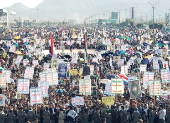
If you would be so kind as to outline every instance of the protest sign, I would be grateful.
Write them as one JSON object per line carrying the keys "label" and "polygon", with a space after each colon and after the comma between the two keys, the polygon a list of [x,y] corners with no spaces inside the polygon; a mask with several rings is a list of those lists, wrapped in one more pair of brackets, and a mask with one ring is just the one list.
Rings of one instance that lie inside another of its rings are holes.
{"label": "protest sign", "polygon": [[69,110],[68,114],[66,115],[69,116],[75,120],[75,119],[77,115],[77,113],[73,110]]}
{"label": "protest sign", "polygon": [[68,69],[67,63],[59,63],[58,68],[58,76],[61,77],[67,77],[67,67]]}
{"label": "protest sign", "polygon": [[158,58],[157,57],[153,57],[153,69],[157,69],[158,71],[159,67]]}
{"label": "protest sign", "polygon": [[130,97],[133,98],[141,97],[142,92],[141,94],[141,88],[139,80],[135,80],[133,81],[128,82],[129,87],[130,91]]}
{"label": "protest sign", "polygon": [[42,104],[43,102],[42,93],[41,88],[30,88],[30,103],[31,105],[38,104]]}
{"label": "protest sign", "polygon": [[49,85],[49,86],[54,85],[58,85],[58,73],[56,72],[47,71],[40,73],[40,81],[48,81]]}
{"label": "protest sign", "polygon": [[168,100],[169,98],[169,92],[166,90],[161,90],[161,95],[160,96],[164,99]]}
{"label": "protest sign", "polygon": [[80,79],[79,82],[79,94],[87,95],[91,95],[91,79]]}
{"label": "protest sign", "polygon": [[4,77],[6,77],[4,73],[1,73],[0,76],[0,88],[6,88],[6,78]]}
{"label": "protest sign", "polygon": [[78,60],[78,55],[76,54],[72,54],[72,58],[71,63],[75,63],[76,64]]}
{"label": "protest sign", "polygon": [[42,92],[42,97],[49,97],[48,93],[49,83],[46,81],[39,81],[38,83],[38,87],[41,88]]}
{"label": "protest sign", "polygon": [[6,96],[4,94],[0,94],[0,106],[5,106],[5,104]]}
{"label": "protest sign", "polygon": [[144,72],[143,79],[143,85],[145,86],[149,86],[149,80],[153,80],[154,78],[154,73],[152,72]]}
{"label": "protest sign", "polygon": [[169,66],[168,61],[163,61],[162,65],[163,63],[163,68],[166,69],[170,70],[169,69]]}
{"label": "protest sign", "polygon": [[30,85],[29,79],[18,79],[17,86],[17,92],[21,93],[22,94],[29,94],[29,83]]}
{"label": "protest sign", "polygon": [[52,74],[52,83],[48,85],[58,85],[58,74],[59,73],[55,72],[50,73]]}
{"label": "protest sign", "polygon": [[21,93],[17,92],[16,93],[16,99],[21,99]]}
{"label": "protest sign", "polygon": [[110,106],[114,104],[115,100],[113,96],[109,97],[102,97],[102,103],[106,105],[109,105]]}
{"label": "protest sign", "polygon": [[146,72],[146,67],[148,67],[144,64],[140,64],[140,72]]}
{"label": "protest sign", "polygon": [[51,64],[51,68],[54,68],[58,69],[58,59],[52,59]]}
{"label": "protest sign", "polygon": [[73,97],[72,99],[71,97],[71,102],[72,106],[75,106],[82,105],[83,107],[84,103],[84,97]]}
{"label": "protest sign", "polygon": [[112,88],[112,93],[117,94],[123,94],[124,92],[124,86],[123,79],[113,79],[111,80]]}
{"label": "protest sign", "polygon": [[25,71],[24,78],[29,79],[33,79],[34,69],[34,67],[27,67]]}
{"label": "protest sign", "polygon": [[15,64],[19,65],[23,57],[24,56],[18,55],[16,60],[15,63]]}
{"label": "protest sign", "polygon": [[160,80],[150,80],[149,89],[149,95],[153,96],[157,96],[161,95],[161,85]]}
{"label": "protest sign", "polygon": [[10,75],[11,77],[11,71],[9,70],[3,70],[4,76],[5,74],[6,82],[7,83],[11,83],[10,78],[11,80]]}
{"label": "protest sign", "polygon": [[109,79],[106,83],[105,81],[105,86],[106,84],[104,94],[112,96],[113,95],[112,92],[112,88],[111,81]]}
{"label": "protest sign", "polygon": [[162,69],[161,72],[161,78],[163,83],[170,83],[170,74],[169,69]]}

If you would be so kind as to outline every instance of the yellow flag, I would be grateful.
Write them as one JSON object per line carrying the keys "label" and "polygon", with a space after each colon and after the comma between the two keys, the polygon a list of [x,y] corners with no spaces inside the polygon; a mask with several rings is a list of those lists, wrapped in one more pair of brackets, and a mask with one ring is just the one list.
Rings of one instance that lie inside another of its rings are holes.
{"label": "yellow flag", "polygon": [[2,55],[4,59],[5,57],[6,59],[7,53],[5,51],[4,51]]}

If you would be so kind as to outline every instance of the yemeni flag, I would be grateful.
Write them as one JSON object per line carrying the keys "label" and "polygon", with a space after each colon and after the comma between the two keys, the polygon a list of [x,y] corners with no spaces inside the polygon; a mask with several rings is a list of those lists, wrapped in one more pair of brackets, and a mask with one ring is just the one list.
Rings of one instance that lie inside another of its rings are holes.
{"label": "yemeni flag", "polygon": [[54,43],[52,35],[50,33],[50,42],[49,40],[50,44],[50,47],[49,51],[52,57],[54,54]]}

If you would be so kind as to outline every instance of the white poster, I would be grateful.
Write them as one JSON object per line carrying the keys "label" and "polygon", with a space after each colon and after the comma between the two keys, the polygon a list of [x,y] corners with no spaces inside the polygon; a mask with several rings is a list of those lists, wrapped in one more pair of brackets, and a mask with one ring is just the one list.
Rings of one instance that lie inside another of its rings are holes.
{"label": "white poster", "polygon": [[33,79],[34,69],[34,67],[27,67],[25,71],[24,78],[29,79]]}
{"label": "white poster", "polygon": [[4,76],[5,74],[6,82],[7,83],[11,83],[10,78],[11,80],[10,75],[11,77],[11,71],[9,70],[3,70]]}
{"label": "white poster", "polygon": [[42,92],[42,96],[45,97],[49,97],[48,93],[49,83],[46,81],[39,81],[38,83],[38,87],[41,88]]}
{"label": "white poster", "polygon": [[30,91],[30,103],[31,105],[38,104],[43,104],[42,92],[41,88],[31,88]]}
{"label": "white poster", "polygon": [[146,72],[146,66],[147,68],[146,64],[140,64],[140,72]]}
{"label": "white poster", "polygon": [[29,79],[18,79],[17,86],[17,92],[21,93],[22,94],[29,94],[29,88],[30,84]]}
{"label": "white poster", "polygon": [[161,72],[161,78],[163,83],[170,83],[170,74],[169,69],[162,69]]}
{"label": "white poster", "polygon": [[143,85],[145,86],[149,86],[149,81],[154,79],[154,73],[152,72],[144,72],[143,79]]}
{"label": "white poster", "polygon": [[0,106],[5,106],[5,104],[6,96],[4,94],[0,94]]}
{"label": "white poster", "polygon": [[71,98],[72,107],[73,106],[81,106],[79,105],[83,106],[84,104],[84,97],[75,97]]}

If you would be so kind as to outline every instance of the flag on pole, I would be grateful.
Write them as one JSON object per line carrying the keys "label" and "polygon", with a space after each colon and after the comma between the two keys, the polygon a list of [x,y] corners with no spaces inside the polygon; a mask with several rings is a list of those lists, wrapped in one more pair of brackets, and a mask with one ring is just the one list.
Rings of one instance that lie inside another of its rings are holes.
{"label": "flag on pole", "polygon": [[50,36],[50,51],[49,51],[52,56],[53,56],[54,52],[54,43],[53,38],[51,33]]}

